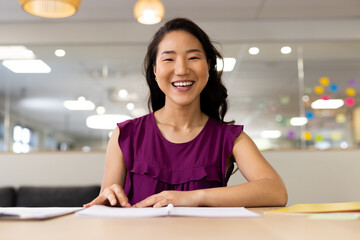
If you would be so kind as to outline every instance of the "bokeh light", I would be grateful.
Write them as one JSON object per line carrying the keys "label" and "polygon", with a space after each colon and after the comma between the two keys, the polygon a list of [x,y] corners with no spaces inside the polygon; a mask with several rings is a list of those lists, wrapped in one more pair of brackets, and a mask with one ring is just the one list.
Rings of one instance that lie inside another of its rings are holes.
{"label": "bokeh light", "polygon": [[303,139],[308,141],[312,139],[312,135],[311,132],[305,131],[303,134]]}
{"label": "bokeh light", "polygon": [[346,106],[351,107],[355,105],[355,99],[351,97],[347,97],[349,98],[346,98],[345,102]]}
{"label": "bokeh light", "polygon": [[315,136],[315,141],[320,142],[318,141],[323,141],[324,139],[322,135],[320,134],[319,134]]}
{"label": "bokeh light", "polygon": [[342,138],[341,133],[338,131],[333,131],[332,134],[332,140],[336,141],[340,141]]}
{"label": "bokeh light", "polygon": [[330,91],[336,93],[334,92],[338,92],[338,85],[334,83],[333,82],[330,86]]}
{"label": "bokeh light", "polygon": [[356,94],[356,92],[354,88],[347,88],[346,90],[346,94],[349,96],[355,96]]}
{"label": "bokeh light", "polygon": [[324,100],[329,100],[330,99],[329,95],[323,95],[322,98]]}
{"label": "bokeh light", "polygon": [[320,94],[319,95],[324,93],[324,88],[321,86],[316,86],[314,87],[314,91],[316,94]]}
{"label": "bokeh light", "polygon": [[291,130],[289,132],[288,130],[287,137],[290,139],[295,139],[296,138],[296,134],[295,131]]}
{"label": "bokeh light", "polygon": [[357,82],[355,78],[351,78],[350,80],[349,78],[349,86],[354,87],[355,87]]}
{"label": "bokeh light", "polygon": [[303,103],[304,102],[308,102],[310,99],[311,98],[307,95],[304,95],[302,98]]}
{"label": "bokeh light", "polygon": [[329,78],[325,77],[322,77],[322,79],[321,77],[319,81],[322,86],[328,86],[330,82]]}
{"label": "bokeh light", "polygon": [[306,111],[305,115],[306,113],[306,118],[310,120],[314,119],[314,112],[312,111]]}
{"label": "bokeh light", "polygon": [[339,123],[345,123],[346,122],[346,118],[345,114],[341,113],[338,113],[335,117],[336,122]]}

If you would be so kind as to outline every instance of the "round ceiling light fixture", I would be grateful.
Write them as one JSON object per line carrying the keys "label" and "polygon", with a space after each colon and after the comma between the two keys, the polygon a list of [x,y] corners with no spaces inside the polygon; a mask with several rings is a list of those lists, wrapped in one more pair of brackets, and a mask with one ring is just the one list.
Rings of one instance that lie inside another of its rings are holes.
{"label": "round ceiling light fixture", "polygon": [[45,18],[65,18],[74,15],[77,11],[81,3],[81,0],[19,0],[22,7],[25,11],[33,15]]}
{"label": "round ceiling light fixture", "polygon": [[134,9],[134,15],[138,22],[140,23],[149,25],[159,23],[162,19],[164,16],[164,11],[165,13],[164,7],[160,0],[140,0],[135,4]]}

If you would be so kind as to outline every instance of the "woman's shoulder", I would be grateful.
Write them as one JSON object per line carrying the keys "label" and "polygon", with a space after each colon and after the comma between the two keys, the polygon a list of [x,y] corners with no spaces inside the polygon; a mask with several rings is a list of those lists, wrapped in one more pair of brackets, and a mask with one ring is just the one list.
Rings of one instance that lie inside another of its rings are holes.
{"label": "woman's shoulder", "polygon": [[221,122],[214,120],[216,119],[209,118],[209,124],[208,131],[207,131],[212,137],[213,138],[217,139],[221,139],[221,141],[225,141],[234,142],[235,139],[239,136],[240,136],[244,129],[244,126],[231,123]]}
{"label": "woman's shoulder", "polygon": [[235,122],[221,122],[214,119],[210,117],[209,118],[209,124],[213,127],[215,127],[220,129],[224,131],[243,131],[244,127],[244,125],[235,124]]}
{"label": "woman's shoulder", "polygon": [[151,113],[135,118],[131,119],[118,123],[117,122],[117,126],[120,128],[123,128],[131,126],[135,126],[143,124],[149,124],[151,122],[152,114],[153,113]]}
{"label": "woman's shoulder", "polygon": [[119,139],[120,142],[132,141],[131,139],[137,138],[143,136],[147,129],[150,129],[152,124],[151,114],[148,114],[143,116],[128,120],[125,121],[120,123],[117,123],[117,127]]}

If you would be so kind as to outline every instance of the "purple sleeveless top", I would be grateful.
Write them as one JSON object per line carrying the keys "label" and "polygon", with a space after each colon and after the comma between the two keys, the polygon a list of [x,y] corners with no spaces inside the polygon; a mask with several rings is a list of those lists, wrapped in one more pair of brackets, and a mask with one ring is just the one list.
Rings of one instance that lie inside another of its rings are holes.
{"label": "purple sleeveless top", "polygon": [[152,195],[165,190],[179,190],[183,191],[226,186],[230,174],[225,172],[227,160],[232,152],[235,138],[243,131],[243,125],[229,125],[218,122],[210,117],[202,130],[193,140],[183,143],[172,143],[165,139],[158,128],[153,113],[151,113],[142,117],[120,123],[117,124],[120,130],[120,134],[118,142],[123,155],[127,171],[124,189],[130,204],[134,204]]}

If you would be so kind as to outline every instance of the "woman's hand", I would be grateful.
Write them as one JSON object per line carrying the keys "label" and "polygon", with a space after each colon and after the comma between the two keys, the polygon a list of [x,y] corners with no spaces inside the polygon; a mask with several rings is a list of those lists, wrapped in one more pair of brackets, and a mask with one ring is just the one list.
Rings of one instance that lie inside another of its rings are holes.
{"label": "woman's hand", "polygon": [[90,207],[94,205],[105,205],[116,206],[127,207],[131,207],[131,206],[128,201],[128,199],[122,187],[118,184],[114,184],[109,187],[105,188],[99,195],[99,196],[89,203],[82,205],[86,208]]}
{"label": "woman's hand", "polygon": [[160,193],[151,196],[139,202],[132,207],[151,207],[157,208],[161,207],[166,206],[169,204],[173,204],[174,206],[195,207],[199,206],[199,201],[201,194],[201,190],[197,190],[193,191],[164,191]]}

